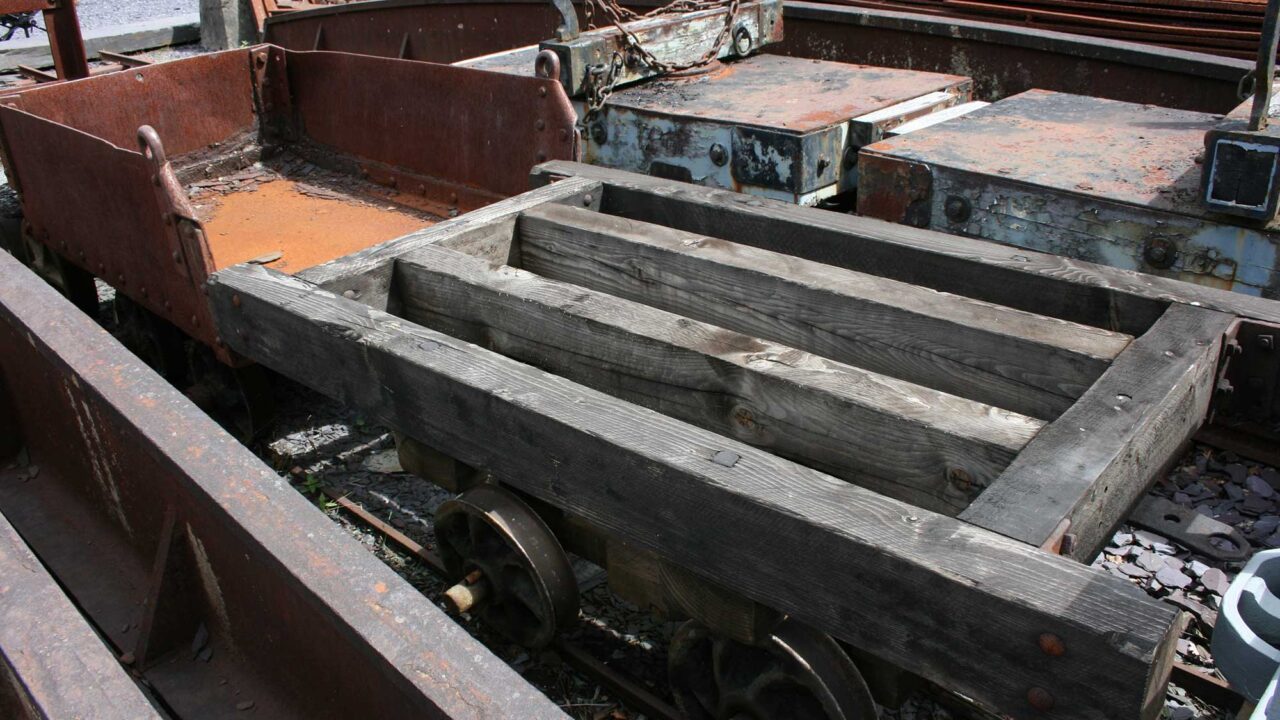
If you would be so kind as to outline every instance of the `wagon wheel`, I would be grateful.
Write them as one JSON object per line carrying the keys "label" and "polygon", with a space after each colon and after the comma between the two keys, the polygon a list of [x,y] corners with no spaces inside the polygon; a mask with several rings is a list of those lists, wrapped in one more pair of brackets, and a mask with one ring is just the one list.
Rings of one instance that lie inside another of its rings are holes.
{"label": "wagon wheel", "polygon": [[687,720],[873,720],[878,715],[865,681],[845,652],[828,636],[789,619],[781,622],[761,645],[748,645],[718,635],[694,619],[683,623],[670,644],[668,665],[670,684],[677,705]]}
{"label": "wagon wheel", "polygon": [[483,621],[517,644],[535,649],[550,644],[559,630],[578,617],[578,588],[567,555],[544,522],[527,505],[510,492],[491,485],[481,485],[443,504],[436,513],[435,530],[440,553],[449,577],[458,584],[446,594],[457,610],[475,612]]}

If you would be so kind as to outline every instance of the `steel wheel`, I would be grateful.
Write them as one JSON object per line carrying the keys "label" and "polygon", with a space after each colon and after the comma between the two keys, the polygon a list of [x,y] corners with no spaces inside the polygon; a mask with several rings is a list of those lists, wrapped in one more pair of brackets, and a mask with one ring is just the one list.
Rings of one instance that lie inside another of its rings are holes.
{"label": "steel wheel", "polygon": [[696,620],[687,621],[676,633],[669,651],[669,680],[677,706],[688,720],[875,720],[877,712],[866,683],[846,653],[829,637],[790,619],[782,621],[762,646],[747,645],[717,635]]}
{"label": "steel wheel", "polygon": [[567,555],[546,525],[529,507],[512,493],[492,485],[481,485],[442,505],[436,513],[435,530],[441,556],[451,580],[483,584],[483,600],[478,600],[474,610],[485,623],[522,646],[536,648],[550,644],[559,630],[576,619],[578,610],[578,588]]}

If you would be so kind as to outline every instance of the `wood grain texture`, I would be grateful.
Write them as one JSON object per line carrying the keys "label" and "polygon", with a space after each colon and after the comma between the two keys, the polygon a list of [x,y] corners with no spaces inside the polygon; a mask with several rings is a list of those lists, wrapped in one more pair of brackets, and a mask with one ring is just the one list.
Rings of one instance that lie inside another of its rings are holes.
{"label": "wood grain texture", "polygon": [[1235,317],[1215,311],[1175,304],[1143,335],[1134,341],[1113,363],[1106,373],[1076,404],[1037,436],[997,481],[960,516],[964,520],[1036,546],[1043,543],[1062,519],[1070,519],[1069,531],[1076,539],[1072,556],[1082,560],[1093,559],[1113,529],[1204,421],[1214,386],[1223,337]]}
{"label": "wood grain texture", "polygon": [[[1154,717],[1163,694],[1177,610],[1106,574],[945,516],[929,513],[741,443],[618,399],[258,266],[239,266],[216,273],[209,286],[222,337],[237,351],[399,428],[428,434],[440,449],[473,466],[489,469],[514,486],[748,597],[793,615],[831,634],[1013,717],[1036,717],[1026,700],[1030,687],[1041,687],[1055,697],[1054,718]],[[1055,658],[1040,651],[1036,638],[1046,631],[1062,637],[1068,652]],[[711,461],[722,450],[739,456],[730,467]]]}
{"label": "wood grain texture", "polygon": [[1280,322],[1280,304],[1269,300],[1054,255],[867,218],[794,206],[788,203],[565,161],[553,161],[534,167],[534,185],[565,179],[594,179],[605,183],[602,212],[661,224],[988,301],[1002,305],[1138,336],[1159,319],[1168,303],[1190,304],[1265,321]]}
{"label": "wood grain texture", "polygon": [[1102,374],[1112,359],[1132,340],[1129,336],[727,241],[567,206],[547,205],[521,212],[517,227],[521,266],[539,274],[603,291],[744,333],[780,342],[815,354],[1042,419],[1054,419]]}
{"label": "wood grain texture", "polygon": [[774,452],[845,479],[938,512],[955,515],[997,477],[1042,426],[1042,422],[636,303],[439,247],[425,247],[398,259],[392,288],[403,317],[626,400]]}
{"label": "wood grain texture", "polygon": [[570,180],[509,198],[415,232],[302,271],[298,276],[338,293],[351,293],[352,297],[371,306],[385,309],[392,272],[392,263],[397,256],[413,249],[446,239],[459,243],[492,244],[500,245],[504,232],[509,239],[513,221],[520,211],[544,203],[583,198],[594,193],[593,204],[599,204],[601,183],[590,180]]}

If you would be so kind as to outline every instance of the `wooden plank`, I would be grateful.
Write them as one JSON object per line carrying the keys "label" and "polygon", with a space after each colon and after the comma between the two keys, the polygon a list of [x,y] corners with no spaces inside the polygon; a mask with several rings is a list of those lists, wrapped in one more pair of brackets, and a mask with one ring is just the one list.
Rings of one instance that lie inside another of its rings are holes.
{"label": "wooden plank", "polygon": [[1082,560],[1094,558],[1118,522],[1204,421],[1213,391],[1222,340],[1235,318],[1223,313],[1177,304],[1171,306],[1156,324],[1127,348],[1093,387],[1065,414],[1045,428],[1026,448],[997,481],[960,515],[961,519],[1033,545],[1042,545],[1064,518],[1070,521],[1068,532],[1076,537],[1070,555]]}
{"label": "wooden plank", "polygon": [[554,161],[537,166],[532,173],[535,185],[562,178],[595,179],[606,184],[601,212],[649,221],[830,264],[1137,336],[1157,321],[1170,302],[1190,304],[1270,322],[1280,322],[1280,302],[994,243],[834,212],[819,212],[782,202],[576,163]]}
{"label": "wooden plank", "polygon": [[739,244],[567,206],[549,205],[525,211],[518,222],[520,266],[539,274],[603,291],[758,337],[770,339],[822,356],[1042,419],[1056,418],[1105,371],[1111,360],[1130,342],[1129,336]]}
{"label": "wooden plank", "polygon": [[602,184],[592,180],[569,180],[555,185],[518,195],[415,232],[302,271],[298,276],[338,293],[345,293],[373,307],[385,308],[392,274],[392,264],[396,256],[447,238],[460,242],[460,237],[472,239],[478,243],[494,239],[509,239],[517,215],[523,210],[548,202],[575,201],[589,207],[598,207]]}
{"label": "wooden plank", "polygon": [[[1033,687],[1054,699],[1053,714],[1061,718],[1154,717],[1162,706],[1177,610],[1104,573],[945,516],[923,511],[749,446],[615,398],[258,266],[237,266],[217,273],[208,285],[220,331],[235,350],[397,427],[429,434],[440,449],[627,541],[694,570],[727,588],[803,620],[985,705],[1022,717],[1032,715],[1027,698]],[[1039,649],[1043,633],[1055,634],[1067,652],[1052,656]]]}
{"label": "wooden plank", "polygon": [[399,258],[393,288],[403,317],[618,397],[793,459],[845,479],[938,512],[955,515],[996,478],[1043,425],[1038,421],[639,304],[439,247],[427,247]]}

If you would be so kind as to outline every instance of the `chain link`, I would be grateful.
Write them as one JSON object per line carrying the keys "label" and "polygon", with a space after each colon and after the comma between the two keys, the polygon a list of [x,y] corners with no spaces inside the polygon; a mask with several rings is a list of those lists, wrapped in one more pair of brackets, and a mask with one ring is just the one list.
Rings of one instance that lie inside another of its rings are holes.
{"label": "chain link", "polygon": [[[589,68],[585,84],[585,110],[577,125],[582,132],[588,132],[590,124],[614,90],[625,66],[640,63],[659,74],[681,72],[708,64],[717,58],[721,48],[731,34],[739,6],[739,0],[676,0],[643,14],[638,14],[618,4],[617,0],[586,0],[585,11],[588,30],[595,28],[594,8],[598,6],[604,16],[619,32],[627,51],[627,58],[618,52],[614,52],[608,65],[600,64]],[[638,37],[624,25],[628,22],[670,15],[717,9],[726,8],[725,21],[710,48],[699,57],[689,62],[664,62],[643,46]]]}

